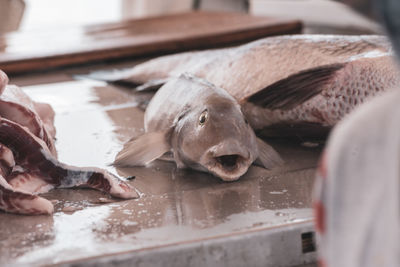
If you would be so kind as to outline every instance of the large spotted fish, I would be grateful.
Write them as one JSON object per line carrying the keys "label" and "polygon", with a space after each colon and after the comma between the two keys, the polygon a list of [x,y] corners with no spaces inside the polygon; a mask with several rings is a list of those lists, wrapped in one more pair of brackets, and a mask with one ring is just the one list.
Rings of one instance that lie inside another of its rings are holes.
{"label": "large spotted fish", "polygon": [[48,191],[53,188],[86,187],[94,188],[103,191],[120,198],[133,198],[138,196],[136,191],[123,181],[104,170],[97,168],[80,168],[66,165],[57,160],[54,142],[55,129],[52,122],[54,114],[49,105],[33,102],[19,87],[7,85],[7,76],[0,70],[0,128],[0,209],[9,212],[25,214],[48,214],[54,212],[53,203],[37,195]]}
{"label": "large spotted fish", "polygon": [[[332,127],[355,107],[375,95],[392,88],[400,83],[399,73],[393,60],[390,44],[384,36],[297,35],[264,38],[238,47],[203,51],[182,53],[160,57],[138,65],[128,70],[105,73],[92,73],[92,77],[122,84],[131,84],[142,90],[158,88],[164,84],[168,85],[170,79],[175,78],[186,72],[210,82],[217,88],[223,88],[239,103],[245,116],[254,130],[263,130],[263,134],[298,134],[297,130],[301,129],[305,126],[312,128]],[[193,94],[189,89],[186,94]]]}

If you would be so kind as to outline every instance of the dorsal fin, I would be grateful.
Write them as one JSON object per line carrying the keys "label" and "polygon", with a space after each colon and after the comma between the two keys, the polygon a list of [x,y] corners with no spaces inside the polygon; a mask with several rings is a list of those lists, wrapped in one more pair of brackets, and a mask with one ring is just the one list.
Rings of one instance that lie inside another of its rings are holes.
{"label": "dorsal fin", "polygon": [[321,92],[326,84],[330,81],[334,74],[345,66],[345,64],[334,64],[330,65],[322,66],[306,70],[300,72],[278,81],[270,85],[249,97],[247,101],[259,106],[270,109],[290,109],[302,103]]}

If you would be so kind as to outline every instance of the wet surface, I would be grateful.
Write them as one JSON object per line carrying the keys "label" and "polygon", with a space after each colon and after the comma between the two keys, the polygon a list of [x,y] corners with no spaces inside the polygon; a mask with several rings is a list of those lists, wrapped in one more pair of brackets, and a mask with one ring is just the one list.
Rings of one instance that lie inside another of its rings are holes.
{"label": "wet surface", "polygon": [[57,146],[60,161],[73,165],[103,167],[123,177],[135,177],[128,181],[140,191],[142,197],[135,200],[119,201],[97,191],[80,189],[72,190],[55,190],[43,195],[54,202],[56,210],[54,216],[22,216],[0,212],[0,263],[5,265],[20,264],[53,264],[78,261],[83,259],[191,242],[201,240],[293,225],[311,220],[311,193],[314,176],[314,170],[320,151],[319,147],[303,146],[299,143],[276,140],[272,143],[286,161],[285,167],[271,171],[254,166],[239,181],[227,183],[208,174],[186,170],[177,170],[173,163],[158,161],[146,168],[115,169],[109,165],[126,140],[143,133],[143,105],[152,96],[147,93],[137,94],[98,82],[88,81],[73,81],[27,87],[23,88],[34,100],[51,103],[56,112]]}

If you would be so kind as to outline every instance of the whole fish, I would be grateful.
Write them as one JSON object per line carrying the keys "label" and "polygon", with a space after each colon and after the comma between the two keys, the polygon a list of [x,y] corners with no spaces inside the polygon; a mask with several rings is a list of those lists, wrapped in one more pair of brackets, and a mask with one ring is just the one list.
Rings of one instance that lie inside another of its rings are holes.
{"label": "whole fish", "polygon": [[[135,66],[128,70],[105,73],[92,73],[89,77],[125,84],[133,84],[139,90],[166,88],[180,91],[179,95],[160,94],[165,102],[174,101],[180,104],[180,110],[184,109],[183,95],[191,96],[197,96],[194,89],[201,88],[190,84],[197,83],[198,79],[191,79],[182,84],[177,84],[175,79],[185,72],[211,83],[210,88],[224,88],[240,105],[242,111],[254,130],[262,130],[264,135],[298,135],[299,131],[305,127],[314,128],[332,127],[347,114],[360,104],[375,95],[395,87],[400,84],[399,72],[393,60],[392,49],[387,39],[381,36],[293,35],[264,38],[238,47],[183,53],[160,57]],[[210,139],[218,135],[218,130],[207,134]],[[129,165],[129,158],[125,157],[124,165]],[[164,110],[163,114],[168,114],[169,109],[164,106]],[[276,159],[275,151],[269,149],[274,152],[269,158]],[[198,146],[197,140],[192,143],[193,148]],[[264,162],[264,165],[273,166],[272,162],[268,164]],[[180,143],[174,150],[179,150]],[[231,114],[223,116],[230,118]],[[161,99],[155,103],[162,103]],[[124,152],[129,151],[127,147]]]}
{"label": "whole fish", "polygon": [[244,117],[240,107],[236,100],[224,90],[215,86],[204,80],[184,74],[172,79],[157,92],[146,109],[144,121],[146,133],[138,138],[128,142],[117,156],[114,165],[121,166],[144,165],[162,156],[166,153],[172,151],[173,158],[179,168],[189,167],[197,170],[210,172],[225,181],[232,181],[237,179],[247,172],[250,165],[257,160],[266,168],[270,168],[282,162],[278,154],[268,145],[256,137],[253,130]]}
{"label": "whole fish", "polygon": [[138,85],[140,90],[158,88],[172,77],[176,77],[185,71],[208,81],[224,89],[240,103],[243,111],[252,127],[257,130],[281,127],[285,125],[312,125],[333,126],[356,106],[382,91],[388,90],[399,84],[399,74],[397,66],[393,60],[392,49],[388,40],[383,36],[370,35],[360,36],[318,35],[288,35],[261,39],[238,47],[183,53],[160,57],[138,65],[128,70],[109,73],[93,73],[91,77],[119,83]]}

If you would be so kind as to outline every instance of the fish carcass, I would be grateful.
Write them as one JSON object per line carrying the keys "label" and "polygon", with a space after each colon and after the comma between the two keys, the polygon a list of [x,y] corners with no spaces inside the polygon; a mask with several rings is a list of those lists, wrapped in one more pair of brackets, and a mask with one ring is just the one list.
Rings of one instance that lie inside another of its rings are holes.
{"label": "fish carcass", "polygon": [[112,174],[98,168],[80,168],[66,165],[57,160],[54,142],[55,132],[53,124],[54,112],[48,104],[34,102],[16,86],[7,85],[7,76],[0,71],[0,116],[0,209],[9,212],[25,214],[51,214],[54,209],[51,202],[36,195],[48,191],[53,188],[86,187],[98,189],[120,198],[133,198],[138,196],[136,191],[123,181]]}
{"label": "fish carcass", "polygon": [[[123,71],[92,73],[89,77],[127,85],[132,83],[138,90],[171,88],[170,90],[186,91],[187,97],[194,93],[192,84],[197,83],[195,78],[180,84],[176,82],[184,72],[209,82],[208,88],[224,88],[240,105],[242,111],[254,130],[259,130],[271,134],[289,134],[297,135],[297,130],[305,127],[331,127],[357,106],[371,97],[394,87],[400,83],[398,68],[393,61],[391,47],[387,39],[382,36],[297,35],[266,38],[237,47],[194,52],[189,52],[159,57]],[[272,161],[264,166],[273,166],[279,161],[274,150],[269,148]],[[207,134],[210,139],[219,134],[219,128],[215,128],[214,132]],[[192,146],[194,149],[201,140],[193,140]],[[129,157],[124,157],[124,165],[129,165]],[[132,160],[130,165],[137,165],[137,161]],[[143,146],[152,144],[143,141]],[[172,98],[164,93],[164,97]],[[130,153],[136,151],[130,148]],[[128,151],[125,146],[124,153]],[[220,127],[226,127],[222,123]],[[116,163],[120,163],[118,157]]]}

